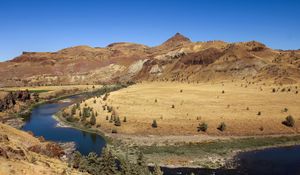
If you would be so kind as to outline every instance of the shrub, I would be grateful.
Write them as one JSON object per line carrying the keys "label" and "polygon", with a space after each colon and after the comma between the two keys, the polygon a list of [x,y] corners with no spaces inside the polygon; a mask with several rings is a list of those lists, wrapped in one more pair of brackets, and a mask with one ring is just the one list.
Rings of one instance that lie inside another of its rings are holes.
{"label": "shrub", "polygon": [[180,92],[181,93],[184,91],[181,89]]}
{"label": "shrub", "polygon": [[155,103],[157,103],[157,99],[155,99]]}
{"label": "shrub", "polygon": [[108,118],[110,117],[106,116],[106,120],[110,119]]}
{"label": "shrub", "polygon": [[127,122],[126,116],[125,118],[124,116],[123,122]]}
{"label": "shrub", "polygon": [[113,128],[115,129],[112,129],[112,133],[117,133],[117,129]]}
{"label": "shrub", "polygon": [[75,106],[72,106],[71,113],[71,115],[75,115],[76,113],[77,106],[73,105]]}
{"label": "shrub", "polygon": [[286,112],[288,112],[288,110],[289,109],[285,108],[281,111]]}
{"label": "shrub", "polygon": [[273,87],[272,92],[275,93],[276,91],[275,87],[274,89]]}
{"label": "shrub", "polygon": [[119,118],[120,117],[116,117],[114,125],[117,126],[121,126],[121,122]]}
{"label": "shrub", "polygon": [[206,132],[208,128],[208,125],[204,122],[200,124],[199,124],[198,128],[197,126],[198,132],[201,131]]}
{"label": "shrub", "polygon": [[261,114],[260,110],[257,114],[257,115],[261,115]]}
{"label": "shrub", "polygon": [[262,126],[258,129],[261,131],[265,130],[264,129]]}
{"label": "shrub", "polygon": [[69,122],[74,122],[74,118],[71,116],[70,116],[65,119]]}
{"label": "shrub", "polygon": [[152,125],[151,124],[152,128],[157,128],[158,127],[157,122],[156,120],[153,120]]}
{"label": "shrub", "polygon": [[293,117],[290,115],[286,117],[285,121],[284,121],[281,123],[289,127],[293,127],[295,125],[295,121]]}
{"label": "shrub", "polygon": [[90,123],[91,125],[95,125],[96,123],[96,119],[94,113],[92,113],[92,115],[90,119]]}
{"label": "shrub", "polygon": [[222,94],[226,93],[224,92],[226,91],[222,90]]}
{"label": "shrub", "polygon": [[93,103],[96,104],[96,100],[94,100]]}
{"label": "shrub", "polygon": [[296,91],[295,94],[298,94],[298,91]]}
{"label": "shrub", "polygon": [[223,130],[224,132],[226,128],[226,124],[224,122],[220,123],[220,124],[217,129],[223,132]]}
{"label": "shrub", "polygon": [[84,118],[90,117],[90,109],[88,108],[83,108],[83,114],[82,114]]}
{"label": "shrub", "polygon": [[175,105],[174,104],[170,107],[175,108]]}

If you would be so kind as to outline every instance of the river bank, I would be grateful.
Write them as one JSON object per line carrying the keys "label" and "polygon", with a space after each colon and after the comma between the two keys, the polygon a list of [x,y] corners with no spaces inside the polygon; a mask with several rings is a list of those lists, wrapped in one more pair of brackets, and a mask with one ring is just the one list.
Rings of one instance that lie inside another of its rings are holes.
{"label": "river bank", "polygon": [[78,122],[69,122],[64,118],[62,117],[61,113],[57,113],[54,117],[57,121],[63,125],[81,130],[98,134],[105,138],[109,146],[112,147],[117,155],[126,156],[131,160],[135,160],[138,152],[142,152],[145,156],[150,167],[151,166],[158,162],[160,166],[168,168],[177,168],[181,167],[190,168],[206,168],[210,169],[227,168],[236,168],[236,162],[235,157],[240,153],[271,148],[298,145],[300,144],[300,135],[280,135],[258,136],[236,137],[225,137],[201,135],[195,136],[141,136],[118,134],[108,133],[98,128],[88,128]]}
{"label": "river bank", "polygon": [[[63,100],[77,95],[83,95],[79,100],[85,99],[104,94],[107,90],[100,90],[100,93],[94,92],[86,94],[87,92],[66,95],[46,100],[33,104],[24,111],[23,114],[31,115],[32,110],[43,104],[55,102],[66,103],[69,105],[60,108],[58,112],[51,116],[55,118],[59,124],[65,127],[70,127],[82,131],[95,134],[101,136],[105,141],[114,151],[116,155],[127,156],[131,161],[135,160],[139,152],[142,152],[147,160],[149,166],[154,165],[154,162],[166,168],[206,168],[210,169],[227,168],[234,168],[236,163],[235,158],[240,153],[249,151],[258,150],[274,147],[280,147],[300,144],[300,138],[298,135],[290,136],[283,136],[279,135],[275,136],[236,137],[228,137],[212,136],[205,134],[177,136],[165,136],[149,135],[149,136],[121,134],[117,133],[115,134],[106,131],[101,128],[93,127],[89,128],[78,122],[69,122],[63,117],[61,111],[70,105],[75,103],[77,101],[67,101]],[[112,90],[116,90],[119,88],[112,88]]]}

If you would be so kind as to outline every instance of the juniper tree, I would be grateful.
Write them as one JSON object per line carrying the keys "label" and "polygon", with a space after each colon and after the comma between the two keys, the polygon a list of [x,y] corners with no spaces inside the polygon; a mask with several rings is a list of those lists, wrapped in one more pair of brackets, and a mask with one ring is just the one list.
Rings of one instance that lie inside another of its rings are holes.
{"label": "juniper tree", "polygon": [[200,125],[196,128],[198,128],[198,132],[201,131],[206,132],[208,127],[208,125],[204,122],[200,123],[202,124],[198,124]]}
{"label": "juniper tree", "polygon": [[96,123],[96,119],[94,113],[92,113],[92,115],[90,119],[90,123],[91,125],[95,125]]}
{"label": "juniper tree", "polygon": [[158,126],[156,120],[153,120],[152,126],[153,128],[157,128]]}
{"label": "juniper tree", "polygon": [[75,115],[76,113],[77,106],[75,105],[74,105],[71,110],[71,115]]}
{"label": "juniper tree", "polygon": [[117,170],[116,163],[115,159],[112,153],[108,148],[104,148],[102,151],[101,156],[101,164],[99,170],[100,168],[99,174],[104,175],[113,175],[118,174]]}
{"label": "juniper tree", "polygon": [[121,122],[118,116],[117,118],[116,116],[115,123],[114,122],[115,126],[121,126]]}

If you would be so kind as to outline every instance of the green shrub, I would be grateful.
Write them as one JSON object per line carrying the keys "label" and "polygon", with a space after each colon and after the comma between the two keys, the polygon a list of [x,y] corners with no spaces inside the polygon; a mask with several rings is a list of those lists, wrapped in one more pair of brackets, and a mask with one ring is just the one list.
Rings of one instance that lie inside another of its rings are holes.
{"label": "green shrub", "polygon": [[96,119],[94,113],[92,113],[92,115],[90,119],[90,123],[91,125],[95,125],[96,123]]}
{"label": "green shrub", "polygon": [[112,129],[112,133],[117,133],[117,129],[113,128],[115,129]]}
{"label": "green shrub", "polygon": [[199,124],[198,128],[197,126],[198,132],[200,132],[198,131],[206,132],[208,128],[208,125],[204,122],[200,124]]}
{"label": "green shrub", "polygon": [[119,118],[120,117],[116,117],[114,125],[117,126],[121,126],[121,122]]}
{"label": "green shrub", "polygon": [[223,121],[222,124],[221,122],[217,129],[223,132],[224,131],[226,130],[226,125]]}
{"label": "green shrub", "polygon": [[152,128],[157,128],[158,127],[157,122],[156,120],[153,120],[152,125],[151,124]]}
{"label": "green shrub", "polygon": [[289,116],[285,117],[287,118],[281,123],[289,127],[294,127],[295,123],[295,122],[294,118],[290,115]]}

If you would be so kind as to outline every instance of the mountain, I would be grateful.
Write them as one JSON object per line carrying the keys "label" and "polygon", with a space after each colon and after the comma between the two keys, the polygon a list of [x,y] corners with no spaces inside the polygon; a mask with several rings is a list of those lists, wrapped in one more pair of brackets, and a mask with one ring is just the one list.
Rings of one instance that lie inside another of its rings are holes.
{"label": "mountain", "polygon": [[24,52],[19,56],[9,61],[0,63],[0,86],[48,85],[73,84],[82,84],[109,83],[119,81],[139,81],[143,80],[160,81],[170,81],[193,82],[233,80],[250,80],[254,82],[267,81],[278,84],[283,83],[289,84],[299,82],[300,78],[300,50],[274,50],[257,41],[230,43],[220,41],[194,42],[181,34],[177,33],[159,46],[149,47],[141,44],[122,42],[114,43],[102,48],[100,47],[79,46],[62,49],[56,52]]}

